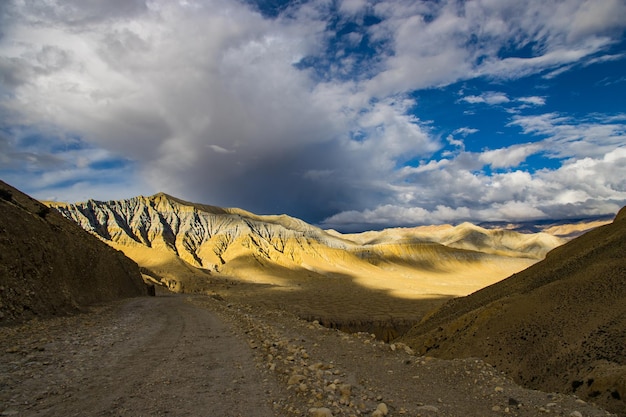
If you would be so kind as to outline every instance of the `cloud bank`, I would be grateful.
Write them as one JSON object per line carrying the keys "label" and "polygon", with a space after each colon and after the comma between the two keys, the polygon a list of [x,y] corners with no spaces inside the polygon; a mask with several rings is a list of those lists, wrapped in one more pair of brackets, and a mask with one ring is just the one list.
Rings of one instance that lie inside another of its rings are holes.
{"label": "cloud bank", "polygon": [[[550,99],[537,93],[515,96],[492,87],[454,100],[470,106],[510,106],[508,128],[519,130],[524,143],[467,151],[463,141],[482,135],[481,130],[460,124],[446,140],[436,133],[431,120],[420,119],[420,104],[411,93],[480,78],[498,82],[568,71],[577,66],[618,59],[608,52],[622,38],[626,23],[626,4],[621,1],[500,2],[326,1],[292,2],[270,11],[256,4],[232,0],[72,1],[13,1],[0,6],[0,172],[7,180],[40,197],[68,200],[118,198],[163,191],[194,201],[244,208],[261,213],[285,212],[328,227],[349,230],[395,225],[486,220],[514,220],[613,213],[626,202],[626,115],[588,114],[576,118],[557,112],[538,112]],[[533,169],[526,164],[534,156],[558,162],[556,167]]]}

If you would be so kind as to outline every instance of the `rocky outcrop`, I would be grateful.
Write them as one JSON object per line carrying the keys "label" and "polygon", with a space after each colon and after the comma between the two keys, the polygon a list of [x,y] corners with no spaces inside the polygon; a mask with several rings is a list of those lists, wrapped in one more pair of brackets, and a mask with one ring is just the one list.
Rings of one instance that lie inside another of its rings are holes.
{"label": "rocky outcrop", "polygon": [[121,298],[147,294],[147,288],[143,282],[137,265],[118,251],[111,248],[53,210],[0,181],[0,322],[19,320],[37,316],[60,314],[73,311],[89,304]]}

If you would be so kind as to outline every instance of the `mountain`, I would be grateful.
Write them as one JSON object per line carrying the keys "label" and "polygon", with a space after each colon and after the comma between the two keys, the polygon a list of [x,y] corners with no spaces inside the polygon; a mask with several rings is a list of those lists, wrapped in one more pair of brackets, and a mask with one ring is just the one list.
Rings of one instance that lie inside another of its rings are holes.
{"label": "mountain", "polygon": [[334,234],[363,245],[372,245],[385,243],[410,242],[435,242],[448,247],[498,255],[524,258],[543,259],[548,251],[564,243],[563,239],[551,233],[538,232],[534,233],[522,233],[505,229],[487,229],[467,222],[456,226],[449,225],[429,226],[424,226],[412,228],[397,228],[346,235]]}
{"label": "mountain", "polygon": [[175,291],[211,293],[288,310],[304,318],[320,320],[323,324],[344,329],[371,331],[389,339],[415,323],[427,311],[453,296],[464,295],[497,281],[538,261],[546,252],[565,241],[546,235],[529,236],[513,232],[490,231],[467,224],[448,230],[445,235],[434,238],[410,230],[382,231],[373,239],[323,230],[288,216],[261,216],[239,209],[230,209],[191,203],[161,193],[148,197],[139,197],[118,201],[90,201],[74,204],[50,203],[64,215],[136,261],[147,275]]}
{"label": "mountain", "polygon": [[603,225],[609,224],[613,221],[614,215],[604,215],[575,219],[548,219],[525,222],[509,223],[511,222],[483,222],[478,225],[487,229],[501,229],[515,231],[523,233],[537,233],[544,232],[562,238],[571,239],[580,236],[588,231]]}
{"label": "mountain", "polygon": [[94,201],[69,205],[49,203],[67,217],[113,246],[125,250],[141,264],[163,274],[168,285],[173,289],[182,291],[195,288],[194,282],[203,285],[191,277],[200,270],[206,275],[214,273],[230,274],[244,259],[259,263],[268,262],[284,266],[305,265],[307,257],[318,258],[318,247],[333,250],[344,250],[351,244],[326,234],[322,231],[297,219],[286,216],[258,216],[240,209],[227,209],[213,206],[192,204],[161,193],[150,197],[138,197],[127,200],[102,202]]}
{"label": "mountain", "polygon": [[[325,231],[289,216],[261,216],[239,209],[229,209],[191,203],[161,193],[150,197],[138,197],[126,200],[102,202],[92,200],[76,204],[50,203],[64,215],[113,246],[124,250],[146,267],[160,270],[168,276],[163,266],[163,258],[170,262],[202,269],[206,273],[213,273],[238,276],[241,265],[274,266],[323,273],[353,271],[360,268],[370,270],[373,266],[385,270],[402,268],[447,270],[468,263],[510,263],[513,268],[533,263],[543,258],[548,251],[565,241],[545,233],[529,235],[503,230],[488,230],[466,223],[456,227],[448,226],[435,228],[390,229],[380,232],[346,235],[333,231]],[[177,288],[186,284],[179,276],[181,282],[169,284]]]}
{"label": "mountain", "polygon": [[138,266],[124,255],[105,244],[53,210],[5,183],[0,180],[0,323],[26,319],[33,317],[69,313],[89,304],[147,294],[147,288],[142,279]]}
{"label": "mountain", "polygon": [[528,387],[548,391],[572,392],[622,415],[626,415],[626,263],[626,208],[620,211],[612,223],[593,230],[551,251],[544,260],[517,274],[465,297],[450,300],[403,336],[402,340],[420,353],[443,358],[478,357],[483,358]]}

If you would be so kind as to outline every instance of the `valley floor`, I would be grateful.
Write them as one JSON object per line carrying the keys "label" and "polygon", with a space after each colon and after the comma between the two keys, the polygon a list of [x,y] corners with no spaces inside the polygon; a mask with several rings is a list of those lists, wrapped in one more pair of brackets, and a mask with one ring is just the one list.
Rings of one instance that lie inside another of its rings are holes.
{"label": "valley floor", "polygon": [[412,416],[606,416],[606,412],[571,396],[523,389],[487,364],[475,359],[447,361],[415,356],[405,346],[383,343],[364,333],[350,335],[298,319],[286,312],[234,303],[216,297],[162,294],[156,297],[137,298],[96,307],[83,314],[33,321],[20,325],[0,327],[0,415],[27,416],[213,416],[228,417],[301,416],[314,415],[312,408],[322,415],[325,407],[335,416],[367,415]]}

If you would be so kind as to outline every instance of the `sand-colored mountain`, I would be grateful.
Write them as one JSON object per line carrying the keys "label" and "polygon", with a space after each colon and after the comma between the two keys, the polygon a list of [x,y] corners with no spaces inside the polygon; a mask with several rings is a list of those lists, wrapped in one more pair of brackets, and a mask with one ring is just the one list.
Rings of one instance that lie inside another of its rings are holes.
{"label": "sand-colored mountain", "polygon": [[405,335],[403,340],[421,353],[445,358],[468,357],[480,357],[493,364],[527,386],[545,391],[573,392],[585,399],[596,402],[621,415],[626,415],[626,290],[626,209],[622,209],[612,224],[597,228],[550,252],[545,260],[513,276],[468,296],[451,300]]}
{"label": "sand-colored mountain", "polygon": [[6,184],[0,180],[0,323],[31,318],[35,316],[43,316],[68,313],[93,303],[146,294],[147,290],[137,265],[120,252],[114,250],[55,211]]}
{"label": "sand-colored mountain", "polygon": [[578,219],[549,219],[537,221],[513,222],[515,223],[505,222],[484,222],[479,225],[485,228],[492,229],[509,230],[527,234],[531,234],[543,232],[562,238],[570,240],[579,236],[595,228],[611,223],[614,218],[614,214],[608,214]]}
{"label": "sand-colored mountain", "polygon": [[[52,204],[63,214],[137,262],[145,272],[175,291],[188,292],[208,292],[289,310],[307,319],[316,319],[335,327],[388,333],[384,338],[390,338],[417,321],[428,311],[450,297],[468,294],[536,263],[548,250],[564,242],[549,235],[530,236],[512,232],[489,231],[467,224],[447,228],[438,234],[427,230],[399,229],[360,235],[344,235],[331,231],[325,231],[289,216],[261,216],[238,209],[229,209],[189,203],[161,193],[153,196],[106,202],[91,201],[75,204]],[[393,322],[394,330],[380,330]]]}
{"label": "sand-colored mountain", "polygon": [[543,229],[544,232],[559,237],[571,239],[580,236],[588,231],[611,223],[613,219],[607,220],[597,220],[585,221],[574,223],[566,223],[550,225]]}
{"label": "sand-colored mountain", "polygon": [[554,233],[546,232],[526,234],[504,229],[487,229],[467,222],[456,226],[449,225],[425,226],[410,228],[400,228],[386,229],[382,231],[372,231],[356,234],[342,235],[342,237],[363,245],[373,245],[387,243],[432,242],[438,243],[452,248],[465,249],[483,253],[524,258],[543,259],[548,251],[564,243],[564,239],[557,237]]}

